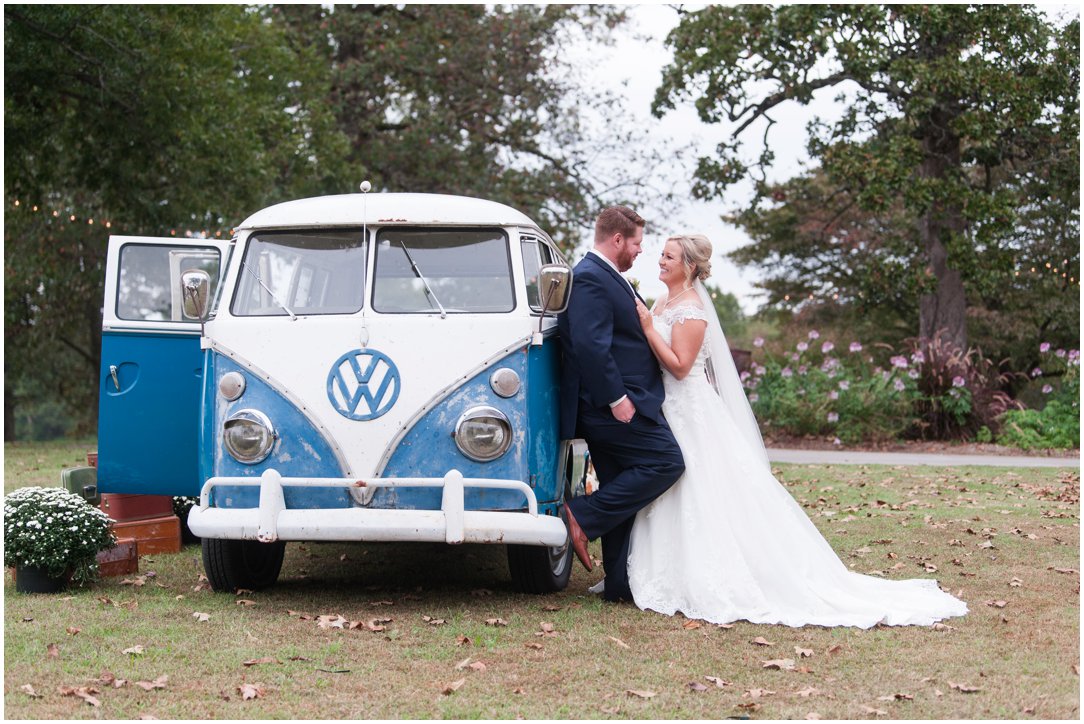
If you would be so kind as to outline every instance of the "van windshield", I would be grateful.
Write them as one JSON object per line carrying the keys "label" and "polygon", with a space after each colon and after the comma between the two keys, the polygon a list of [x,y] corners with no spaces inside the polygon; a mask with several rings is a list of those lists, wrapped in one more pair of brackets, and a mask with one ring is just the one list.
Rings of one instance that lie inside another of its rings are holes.
{"label": "van windshield", "polygon": [[262,316],[330,314],[348,314],[361,310],[364,297],[366,261],[366,243],[361,230],[309,231],[297,232],[261,232],[250,237],[239,276],[231,311],[236,316]]}
{"label": "van windshield", "polygon": [[512,311],[515,306],[508,239],[500,229],[411,229],[392,228],[379,230],[376,240],[373,308],[382,313],[495,313]]}

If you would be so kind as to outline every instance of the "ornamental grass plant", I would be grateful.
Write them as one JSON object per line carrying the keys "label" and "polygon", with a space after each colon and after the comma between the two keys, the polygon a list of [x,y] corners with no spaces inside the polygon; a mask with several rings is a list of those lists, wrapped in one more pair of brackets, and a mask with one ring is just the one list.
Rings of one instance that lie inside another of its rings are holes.
{"label": "ornamental grass plant", "polygon": [[51,577],[61,577],[70,571],[72,581],[81,584],[96,580],[98,572],[97,553],[112,547],[117,543],[110,526],[114,522],[109,516],[77,495],[61,488],[26,487],[14,491],[4,498],[4,565],[8,567],[35,567],[43,570]]}

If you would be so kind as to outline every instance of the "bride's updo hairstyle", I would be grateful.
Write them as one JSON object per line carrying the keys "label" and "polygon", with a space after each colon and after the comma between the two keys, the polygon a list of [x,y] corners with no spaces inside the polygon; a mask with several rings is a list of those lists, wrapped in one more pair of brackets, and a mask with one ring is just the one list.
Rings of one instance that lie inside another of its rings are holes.
{"label": "bride's updo hairstyle", "polygon": [[683,255],[683,262],[690,271],[689,279],[698,278],[703,282],[709,278],[711,273],[711,258],[713,250],[711,242],[703,234],[685,234],[670,237],[667,241],[675,241],[681,244]]}

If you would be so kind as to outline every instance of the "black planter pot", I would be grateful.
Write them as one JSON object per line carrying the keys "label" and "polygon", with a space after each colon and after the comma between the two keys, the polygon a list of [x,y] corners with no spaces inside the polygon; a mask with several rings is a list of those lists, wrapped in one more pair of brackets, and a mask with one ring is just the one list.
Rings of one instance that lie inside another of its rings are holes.
{"label": "black planter pot", "polygon": [[70,577],[66,574],[56,577],[49,575],[46,570],[35,566],[16,566],[15,575],[16,591],[23,593],[56,593],[67,589]]}

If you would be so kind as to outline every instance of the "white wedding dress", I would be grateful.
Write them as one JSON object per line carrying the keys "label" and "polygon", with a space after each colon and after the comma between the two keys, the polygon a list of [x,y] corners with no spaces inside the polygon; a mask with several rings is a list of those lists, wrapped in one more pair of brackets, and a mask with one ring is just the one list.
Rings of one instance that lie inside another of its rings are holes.
{"label": "white wedding dress", "polygon": [[686,473],[673,487],[637,514],[632,534],[628,570],[634,601],[640,608],[718,623],[742,620],[767,624],[871,627],[879,623],[890,625],[929,625],[943,618],[967,614],[967,604],[942,591],[932,579],[886,580],[849,571],[798,504],[772,474],[758,431],[748,430],[753,417],[732,367],[713,373],[731,375],[729,405],[706,376],[705,364],[714,340],[716,349],[727,349],[719,328],[713,311],[686,304],[654,317],[654,326],[669,345],[673,326],[694,318],[709,321],[708,334],[689,375],[680,381],[663,368],[666,397],[662,408],[685,457]]}

